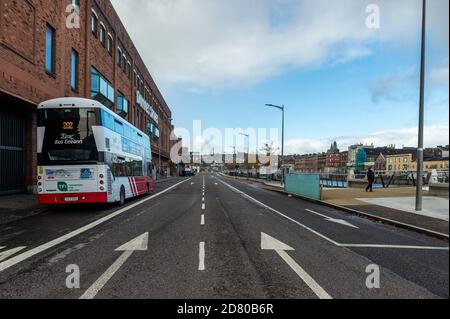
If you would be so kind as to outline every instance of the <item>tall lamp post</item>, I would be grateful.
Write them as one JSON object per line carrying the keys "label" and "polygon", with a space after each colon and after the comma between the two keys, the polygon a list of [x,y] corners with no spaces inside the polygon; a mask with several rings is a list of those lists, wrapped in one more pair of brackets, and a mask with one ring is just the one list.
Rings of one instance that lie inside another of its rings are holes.
{"label": "tall lamp post", "polygon": [[422,211],[423,206],[422,199],[423,178],[424,144],[424,112],[425,78],[425,69],[426,47],[426,0],[423,0],[422,9],[422,28],[421,51],[420,92],[419,120],[418,150],[417,153],[417,175],[416,198],[416,203],[415,207],[416,211]]}
{"label": "tall lamp post", "polygon": [[284,170],[282,166],[282,162],[284,157],[284,137],[285,119],[285,108],[284,104],[281,106],[276,105],[272,104],[266,104],[266,106],[273,107],[278,109],[282,111],[282,151],[280,164],[282,169],[282,182],[281,180],[282,186],[284,183]]}
{"label": "tall lamp post", "polygon": [[[247,178],[249,175],[249,168],[248,170],[249,164],[249,160],[250,144],[250,135],[248,134],[243,133],[239,133],[239,135],[241,135],[245,137],[247,137],[247,141],[248,145],[247,150],[248,154],[247,155],[247,168],[246,166],[247,172]],[[244,151],[244,164],[245,162],[245,149]]]}

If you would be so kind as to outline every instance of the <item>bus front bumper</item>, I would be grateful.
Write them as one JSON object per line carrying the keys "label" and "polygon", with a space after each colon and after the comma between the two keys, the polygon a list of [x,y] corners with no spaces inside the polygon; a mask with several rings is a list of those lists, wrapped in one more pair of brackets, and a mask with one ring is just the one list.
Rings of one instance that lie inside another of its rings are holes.
{"label": "bus front bumper", "polygon": [[100,192],[96,193],[78,193],[56,194],[38,194],[39,203],[48,205],[51,204],[69,204],[92,203],[108,203],[108,197],[106,192]]}

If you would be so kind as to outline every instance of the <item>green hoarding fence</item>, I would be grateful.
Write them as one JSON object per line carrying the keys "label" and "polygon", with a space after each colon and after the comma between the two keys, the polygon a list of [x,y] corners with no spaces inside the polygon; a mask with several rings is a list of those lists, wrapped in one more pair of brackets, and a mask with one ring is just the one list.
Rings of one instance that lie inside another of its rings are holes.
{"label": "green hoarding fence", "polygon": [[291,194],[313,199],[316,200],[321,200],[321,195],[320,174],[291,173],[291,174],[286,175],[285,182],[285,191]]}

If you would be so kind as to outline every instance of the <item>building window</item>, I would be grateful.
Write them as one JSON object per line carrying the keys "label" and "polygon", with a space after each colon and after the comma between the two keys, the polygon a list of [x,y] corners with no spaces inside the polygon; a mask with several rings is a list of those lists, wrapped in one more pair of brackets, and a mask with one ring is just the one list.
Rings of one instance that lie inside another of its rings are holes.
{"label": "building window", "polygon": [[105,46],[106,48],[106,30],[105,26],[101,23],[100,24],[100,42],[104,48]]}
{"label": "building window", "polygon": [[96,36],[97,36],[98,22],[98,17],[94,10],[93,12],[92,10],[91,28],[92,33]]}
{"label": "building window", "polygon": [[126,72],[129,79],[131,79],[131,62],[128,61],[127,63],[127,67]]}
{"label": "building window", "polygon": [[123,71],[126,72],[127,60],[126,56],[127,55],[123,54],[123,61],[122,68],[123,66]]}
{"label": "building window", "polygon": [[114,88],[108,80],[96,69],[92,66],[91,75],[91,97],[103,104],[109,108],[110,108],[114,105],[115,97],[115,92]]}
{"label": "building window", "polygon": [[46,45],[45,68],[48,73],[54,74],[55,72],[55,29],[48,24],[46,26]]}
{"label": "building window", "polygon": [[122,52],[120,48],[117,48],[117,64],[120,68],[121,66],[122,56]]}
{"label": "building window", "polygon": [[113,51],[113,39],[111,34],[108,34],[108,36],[107,49],[110,55],[112,55]]}
{"label": "building window", "polygon": [[120,91],[118,91],[117,106],[117,114],[124,118],[128,115],[129,109],[128,111],[129,102]]}
{"label": "building window", "polygon": [[139,109],[136,108],[136,113],[135,126],[138,128],[140,128],[141,118],[141,114],[139,110]]}
{"label": "building window", "polygon": [[76,91],[77,89],[78,91],[78,73],[79,57],[78,53],[76,50],[72,49],[71,62],[71,88]]}

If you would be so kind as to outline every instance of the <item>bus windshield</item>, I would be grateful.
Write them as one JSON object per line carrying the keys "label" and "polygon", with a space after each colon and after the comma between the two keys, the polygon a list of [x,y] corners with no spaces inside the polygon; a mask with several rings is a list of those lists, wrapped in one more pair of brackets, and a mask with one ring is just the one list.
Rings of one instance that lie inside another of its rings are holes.
{"label": "bus windshield", "polygon": [[43,147],[40,159],[39,158],[40,165],[51,164],[55,164],[58,162],[98,162],[98,152],[95,141],[93,130],[93,126],[98,125],[99,121],[98,110],[87,108],[67,108],[65,109],[46,109],[40,110],[39,117],[39,126],[45,128],[45,133],[43,143]]}

